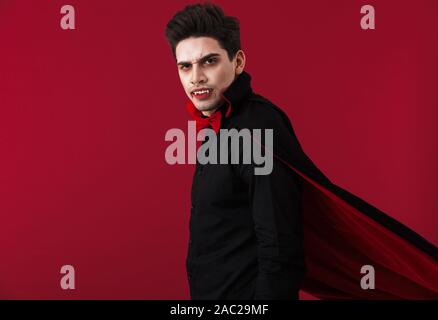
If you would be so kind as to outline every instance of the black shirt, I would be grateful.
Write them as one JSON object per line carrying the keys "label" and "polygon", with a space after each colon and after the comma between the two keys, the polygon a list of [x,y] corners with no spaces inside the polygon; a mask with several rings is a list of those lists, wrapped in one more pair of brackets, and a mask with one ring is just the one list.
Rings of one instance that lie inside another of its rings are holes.
{"label": "black shirt", "polygon": [[[272,172],[268,175],[254,175],[254,164],[201,164],[197,163],[192,186],[192,204],[190,220],[190,236],[187,260],[187,269],[191,299],[296,299],[305,271],[301,209],[301,178],[279,161],[274,159]],[[300,147],[287,117],[281,110],[266,99],[253,93],[250,84],[251,77],[244,71],[223,94],[231,102],[232,110],[228,118],[222,118],[221,129],[273,129],[273,142],[274,152],[289,160],[295,157],[302,157]]]}

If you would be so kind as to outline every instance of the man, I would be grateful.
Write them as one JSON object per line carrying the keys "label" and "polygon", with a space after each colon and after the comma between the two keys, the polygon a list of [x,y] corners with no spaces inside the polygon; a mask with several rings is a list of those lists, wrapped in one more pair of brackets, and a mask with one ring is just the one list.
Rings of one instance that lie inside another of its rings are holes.
{"label": "man", "polygon": [[[192,298],[213,299],[296,299],[304,271],[304,261],[302,243],[302,225],[300,213],[300,180],[285,165],[275,160],[272,174],[255,176],[253,164],[225,165],[217,164],[197,165],[192,188],[191,236],[187,266]],[[169,22],[166,32],[175,54],[181,82],[190,101],[190,112],[199,117],[211,117],[216,113],[222,113],[220,128],[274,129],[274,147],[284,147],[291,143],[295,143],[281,112],[267,101],[251,92],[250,76],[244,72],[245,55],[240,46],[239,24],[236,19],[225,16],[220,8],[207,4],[187,7]]]}
{"label": "man", "polygon": [[[192,186],[192,205],[190,221],[190,236],[187,265],[191,299],[297,299],[306,270],[305,254],[309,269],[304,289],[322,298],[378,298],[397,297],[396,290],[401,289],[402,297],[407,296],[412,290],[422,297],[436,294],[436,282],[430,287],[420,281],[409,281],[405,284],[390,271],[387,275],[399,288],[392,288],[390,283],[375,295],[362,292],[360,286],[360,266],[378,263],[391,271],[396,267],[386,264],[391,258],[368,254],[367,251],[373,244],[359,236],[351,238],[362,227],[376,233],[379,239],[390,244],[388,250],[399,250],[398,244],[412,243],[416,246],[405,254],[416,257],[419,251],[426,254],[420,264],[429,271],[436,272],[436,248],[408,229],[360,199],[331,183],[303,152],[285,113],[266,99],[251,90],[251,76],[244,71],[246,57],[240,46],[239,21],[235,18],[226,16],[220,8],[212,4],[189,5],[174,16],[166,26],[166,35],[175,57],[181,82],[189,99],[188,110],[197,122],[198,130],[208,126],[220,134],[219,129],[273,129],[273,149],[264,151],[274,154],[273,171],[267,175],[254,175],[255,164],[197,164]],[[345,216],[357,218],[357,223],[344,222]],[[304,251],[303,236],[303,213],[306,227]],[[400,238],[398,243],[392,243],[393,232]],[[341,268],[336,263],[335,255],[344,264]],[[343,233],[342,228],[346,223],[347,232]]]}

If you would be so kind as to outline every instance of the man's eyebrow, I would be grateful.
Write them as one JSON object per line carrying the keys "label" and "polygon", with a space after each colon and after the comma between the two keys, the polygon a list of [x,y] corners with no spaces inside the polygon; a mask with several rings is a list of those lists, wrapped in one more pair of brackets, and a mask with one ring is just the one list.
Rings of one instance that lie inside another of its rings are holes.
{"label": "man's eyebrow", "polygon": [[[211,53],[202,57],[195,61],[196,62],[194,63],[203,62],[213,57],[220,56],[220,54],[216,53]],[[178,65],[188,65],[192,64],[192,61],[181,61],[176,64]]]}

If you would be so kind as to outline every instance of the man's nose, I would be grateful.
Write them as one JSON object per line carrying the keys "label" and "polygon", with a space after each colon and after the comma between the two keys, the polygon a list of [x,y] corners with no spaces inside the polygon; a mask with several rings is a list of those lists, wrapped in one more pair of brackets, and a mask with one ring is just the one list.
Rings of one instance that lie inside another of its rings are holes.
{"label": "man's nose", "polygon": [[196,86],[196,85],[200,84],[205,83],[207,79],[202,69],[198,64],[194,64],[192,69],[191,80],[190,79],[191,84]]}

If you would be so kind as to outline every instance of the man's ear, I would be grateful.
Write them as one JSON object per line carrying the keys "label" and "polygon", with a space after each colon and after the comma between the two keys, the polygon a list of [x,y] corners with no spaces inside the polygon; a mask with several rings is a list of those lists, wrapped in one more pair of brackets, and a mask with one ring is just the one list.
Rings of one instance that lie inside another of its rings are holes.
{"label": "man's ear", "polygon": [[242,73],[244,69],[246,61],[246,57],[243,51],[241,50],[239,50],[236,54],[236,67],[235,71],[236,75],[238,75]]}

